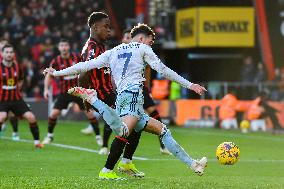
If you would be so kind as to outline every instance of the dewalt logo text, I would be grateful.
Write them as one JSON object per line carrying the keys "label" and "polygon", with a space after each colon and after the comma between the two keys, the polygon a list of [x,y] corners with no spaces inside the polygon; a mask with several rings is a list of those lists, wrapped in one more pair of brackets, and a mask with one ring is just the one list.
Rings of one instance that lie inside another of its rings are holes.
{"label": "dewalt logo text", "polygon": [[247,21],[204,21],[203,26],[203,28],[204,32],[209,33],[247,33],[248,31],[249,26],[249,22]]}

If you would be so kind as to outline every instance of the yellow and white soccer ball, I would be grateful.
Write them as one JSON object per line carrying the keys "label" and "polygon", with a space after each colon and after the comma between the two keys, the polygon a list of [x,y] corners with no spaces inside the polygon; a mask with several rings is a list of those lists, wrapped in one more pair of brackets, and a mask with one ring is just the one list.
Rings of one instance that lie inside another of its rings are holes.
{"label": "yellow and white soccer ball", "polygon": [[236,163],[240,157],[240,150],[238,146],[232,142],[223,142],[217,147],[216,152],[216,156],[220,164],[227,165],[232,165]]}
{"label": "yellow and white soccer ball", "polygon": [[242,133],[247,133],[249,128],[250,128],[250,122],[247,120],[243,120],[242,122],[241,120],[240,127]]}

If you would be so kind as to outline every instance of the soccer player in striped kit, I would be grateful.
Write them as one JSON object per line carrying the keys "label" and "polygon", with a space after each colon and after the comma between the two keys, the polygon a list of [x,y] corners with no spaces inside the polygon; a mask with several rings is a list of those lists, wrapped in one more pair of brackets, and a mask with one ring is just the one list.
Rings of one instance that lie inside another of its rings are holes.
{"label": "soccer player in striped kit", "polygon": [[[14,114],[10,113],[8,113],[9,120],[12,126],[13,131],[12,136],[12,140],[16,141],[20,140],[20,138],[18,134],[18,119]],[[1,63],[3,59],[2,54],[2,49],[4,46],[4,45],[8,44],[8,40],[7,40],[3,38],[4,39],[0,39],[0,61]],[[2,126],[2,131],[6,129],[6,125],[4,122]],[[16,56],[15,54],[14,59],[14,60],[17,64]]]}
{"label": "soccer player in striped kit", "polygon": [[44,146],[40,142],[39,130],[36,118],[27,105],[24,101],[20,93],[20,87],[22,83],[23,77],[20,69],[18,64],[14,60],[15,52],[14,54],[14,49],[12,45],[6,44],[2,49],[2,53],[3,59],[0,64],[0,124],[1,126],[6,119],[9,111],[12,111],[16,116],[20,116],[27,120],[30,126],[30,130],[33,136],[34,140],[34,144],[36,148],[41,148]]}
{"label": "soccer player in striped kit", "polygon": [[[73,87],[78,86],[78,75],[71,75],[73,76],[60,77],[60,93],[56,100],[53,108],[49,116],[48,121],[48,133],[43,142],[43,144],[48,144],[53,141],[54,137],[54,127],[55,129],[57,119],[61,113],[62,110],[67,108],[69,103],[74,102],[78,104],[81,110],[84,110],[83,102],[80,98],[67,94],[68,89]],[[50,66],[51,67],[57,70],[61,70],[61,69],[69,67],[75,64],[80,61],[80,56],[74,52],[70,52],[70,46],[69,42],[65,39],[61,39],[58,45],[58,47],[60,54],[51,61]],[[51,75],[46,75],[44,83],[44,96],[47,100],[48,96],[48,88],[50,84],[51,80]],[[98,127],[98,123],[92,112],[85,112],[90,122],[94,127]],[[97,140],[98,144],[101,145],[101,140]],[[100,136],[99,132],[97,135]]]}

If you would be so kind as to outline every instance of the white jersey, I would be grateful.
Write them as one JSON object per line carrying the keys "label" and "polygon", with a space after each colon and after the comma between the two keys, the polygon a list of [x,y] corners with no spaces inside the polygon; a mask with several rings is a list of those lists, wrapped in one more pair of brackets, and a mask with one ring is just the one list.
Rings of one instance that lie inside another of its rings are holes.
{"label": "white jersey", "polygon": [[165,77],[180,84],[184,87],[189,88],[192,84],[164,65],[159,58],[155,54],[150,46],[140,43],[132,42],[128,44],[122,43],[124,44],[119,45],[112,49],[105,52],[96,58],[85,62],[86,63],[78,63],[70,67],[60,71],[56,71],[52,74],[55,76],[61,76],[65,75],[78,74],[95,68],[110,67],[114,81],[117,87],[118,94],[124,91],[137,91],[142,88],[143,82],[145,80],[144,75],[144,71],[147,64],[149,64],[151,68],[155,70]]}

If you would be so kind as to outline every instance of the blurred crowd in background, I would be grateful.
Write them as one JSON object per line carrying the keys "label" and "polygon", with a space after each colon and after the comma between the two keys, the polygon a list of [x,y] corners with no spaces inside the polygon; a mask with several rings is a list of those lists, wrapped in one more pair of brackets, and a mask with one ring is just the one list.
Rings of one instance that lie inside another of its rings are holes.
{"label": "blurred crowd in background", "polygon": [[42,97],[43,79],[42,70],[50,64],[51,59],[58,55],[57,44],[60,38],[64,38],[70,41],[72,50],[79,54],[83,45],[89,37],[89,29],[87,25],[87,17],[94,11],[104,11],[103,1],[81,0],[79,4],[74,0],[63,0],[59,1],[55,0],[44,0],[40,1],[34,0],[20,0],[22,1],[1,0],[0,7],[0,29],[1,37],[9,41],[15,48],[18,62],[21,64],[25,72],[25,84],[24,91],[27,97]]}

